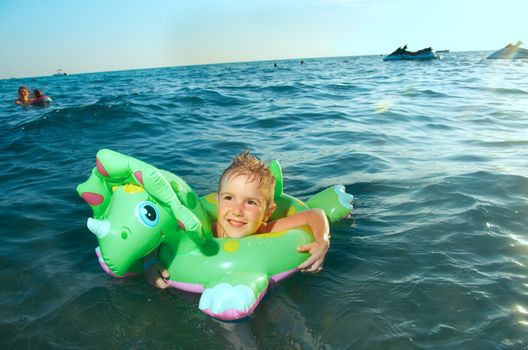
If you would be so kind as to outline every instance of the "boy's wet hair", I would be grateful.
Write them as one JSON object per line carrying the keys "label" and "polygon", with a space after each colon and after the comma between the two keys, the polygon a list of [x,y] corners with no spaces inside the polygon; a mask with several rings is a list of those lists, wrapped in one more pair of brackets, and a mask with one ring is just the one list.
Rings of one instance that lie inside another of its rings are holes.
{"label": "boy's wet hair", "polygon": [[38,97],[42,97],[42,91],[38,89],[34,89],[33,94],[34,92],[34,94],[38,99]]}
{"label": "boy's wet hair", "polygon": [[25,86],[20,86],[18,89],[18,93],[19,93],[23,90],[25,90],[29,92],[31,91]]}
{"label": "boy's wet hair", "polygon": [[273,197],[275,185],[275,178],[271,172],[269,165],[265,163],[247,149],[242,152],[233,158],[232,162],[229,167],[225,169],[220,178],[218,191],[220,192],[220,188],[223,180],[226,178],[235,177],[241,175],[246,175],[248,178],[248,182],[258,181],[259,187],[263,187],[265,190],[267,204],[270,205],[273,201]]}

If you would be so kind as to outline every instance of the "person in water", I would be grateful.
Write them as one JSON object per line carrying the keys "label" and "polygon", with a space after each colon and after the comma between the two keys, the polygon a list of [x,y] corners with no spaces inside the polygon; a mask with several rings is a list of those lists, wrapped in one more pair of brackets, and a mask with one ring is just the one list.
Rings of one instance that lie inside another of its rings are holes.
{"label": "person in water", "polygon": [[33,100],[30,97],[30,90],[25,86],[20,86],[18,89],[18,98],[15,102],[16,104],[23,105],[29,105],[31,104]]}
{"label": "person in water", "polygon": [[[321,271],[325,257],[329,247],[329,224],[323,209],[311,209],[283,218],[270,222],[268,220],[276,208],[273,198],[275,183],[275,179],[268,166],[248,151],[244,151],[233,159],[231,165],[225,169],[220,179],[217,197],[218,207],[218,220],[211,225],[215,237],[243,238],[249,235],[282,231],[306,225],[311,229],[315,241],[296,248],[300,252],[307,252],[312,255],[298,267],[301,271],[316,273]],[[163,289],[169,287],[166,281],[169,277],[168,270],[156,259],[157,250],[145,258],[145,279],[154,286]]]}
{"label": "person in water", "polygon": [[33,94],[36,99],[41,98],[44,96],[42,90],[36,89],[34,89],[33,92]]}
{"label": "person in water", "polygon": [[33,92],[34,98],[32,102],[33,105],[40,105],[38,106],[46,105],[52,102],[50,97],[45,95],[43,91],[38,89],[34,89]]}

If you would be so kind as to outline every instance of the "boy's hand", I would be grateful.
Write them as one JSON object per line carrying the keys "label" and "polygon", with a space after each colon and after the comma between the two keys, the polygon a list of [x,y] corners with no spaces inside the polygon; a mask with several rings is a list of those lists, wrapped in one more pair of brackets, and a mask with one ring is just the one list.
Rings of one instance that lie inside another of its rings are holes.
{"label": "boy's hand", "polygon": [[159,261],[147,267],[144,272],[144,276],[148,283],[155,287],[162,289],[166,289],[170,286],[166,281],[169,277],[169,272]]}
{"label": "boy's hand", "polygon": [[307,252],[312,255],[304,262],[297,267],[303,272],[319,273],[322,269],[322,268],[326,254],[329,248],[329,242],[325,240],[322,240],[303,245],[296,249],[300,252]]}

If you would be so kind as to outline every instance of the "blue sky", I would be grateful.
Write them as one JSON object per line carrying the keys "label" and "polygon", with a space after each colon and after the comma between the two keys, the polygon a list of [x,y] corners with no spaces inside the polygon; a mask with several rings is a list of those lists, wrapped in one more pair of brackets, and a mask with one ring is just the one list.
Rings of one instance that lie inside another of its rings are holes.
{"label": "blue sky", "polygon": [[524,0],[428,0],[264,0],[260,1],[240,0],[140,0],[91,0],[87,1],[57,0],[22,2],[15,0],[0,0],[0,78],[39,76],[53,74],[59,67],[70,73],[76,73],[213,63],[298,58],[386,54],[406,43],[411,51],[430,46],[436,49],[449,49],[453,51],[492,50],[501,48],[509,42],[524,41],[528,44],[528,1]]}

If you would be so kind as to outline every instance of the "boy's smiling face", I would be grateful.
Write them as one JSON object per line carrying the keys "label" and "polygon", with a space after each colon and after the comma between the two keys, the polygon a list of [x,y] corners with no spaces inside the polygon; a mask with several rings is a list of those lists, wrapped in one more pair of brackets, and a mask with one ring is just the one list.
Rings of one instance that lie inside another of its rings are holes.
{"label": "boy's smiling face", "polygon": [[247,175],[243,174],[232,174],[223,179],[220,185],[220,190],[218,194],[218,210],[217,233],[218,237],[224,237],[239,238],[256,233],[263,222],[267,220],[275,208],[275,204],[268,206],[268,199],[266,193],[266,189],[255,179],[249,179]]}

